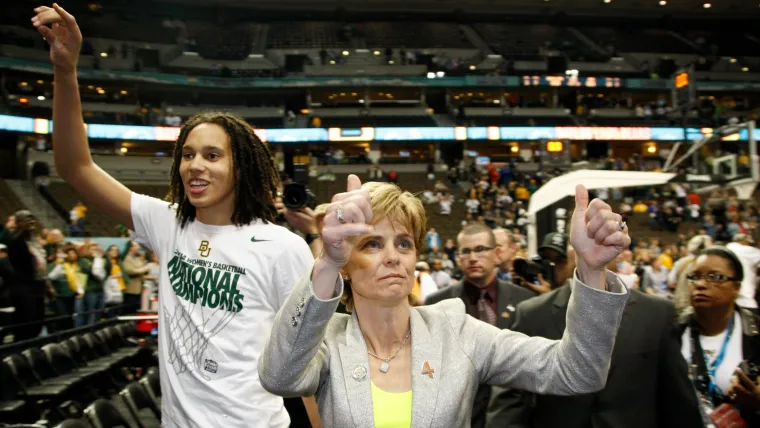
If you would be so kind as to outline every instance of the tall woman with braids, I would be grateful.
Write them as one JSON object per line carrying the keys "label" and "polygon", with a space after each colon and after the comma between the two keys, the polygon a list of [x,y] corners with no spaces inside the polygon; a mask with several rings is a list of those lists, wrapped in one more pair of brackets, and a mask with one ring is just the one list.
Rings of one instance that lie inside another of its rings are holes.
{"label": "tall woman with braids", "polygon": [[137,240],[155,252],[161,261],[159,327],[159,349],[162,394],[162,425],[166,427],[288,427],[289,418],[281,399],[265,391],[258,380],[257,363],[277,311],[290,293],[294,283],[314,261],[309,249],[301,238],[272,223],[276,215],[275,200],[279,176],[270,152],[245,121],[235,116],[222,113],[203,113],[189,119],[182,127],[175,147],[168,202],[132,192],[96,165],[90,155],[82,114],[76,68],[83,35],[73,17],[57,5],[36,8],[32,23],[51,46],[50,55],[54,70],[54,159],[58,174],[88,199],[91,204],[136,232]]}

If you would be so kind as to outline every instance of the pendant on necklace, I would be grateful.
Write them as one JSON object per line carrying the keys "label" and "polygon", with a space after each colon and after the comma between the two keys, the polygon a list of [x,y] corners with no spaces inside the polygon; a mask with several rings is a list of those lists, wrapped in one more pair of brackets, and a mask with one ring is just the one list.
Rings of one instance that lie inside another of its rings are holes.
{"label": "pendant on necklace", "polygon": [[380,367],[379,370],[383,373],[387,373],[389,369],[389,363],[387,362],[383,362]]}

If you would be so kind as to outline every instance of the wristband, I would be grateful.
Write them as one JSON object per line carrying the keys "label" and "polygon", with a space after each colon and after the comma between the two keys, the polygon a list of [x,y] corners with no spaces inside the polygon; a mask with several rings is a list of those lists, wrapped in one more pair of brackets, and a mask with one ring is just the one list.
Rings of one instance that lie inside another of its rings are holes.
{"label": "wristband", "polygon": [[318,239],[321,239],[321,235],[319,233],[313,234],[314,233],[310,233],[305,235],[305,240],[307,244],[307,245],[311,245],[312,242]]}

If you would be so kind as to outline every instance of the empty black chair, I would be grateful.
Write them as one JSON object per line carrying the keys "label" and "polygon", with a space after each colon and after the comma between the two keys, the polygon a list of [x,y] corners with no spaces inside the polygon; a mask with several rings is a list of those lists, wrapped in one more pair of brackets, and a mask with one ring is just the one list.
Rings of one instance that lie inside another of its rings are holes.
{"label": "empty black chair", "polygon": [[0,420],[9,423],[19,423],[38,420],[40,416],[40,412],[33,403],[24,401],[24,394],[21,386],[15,378],[7,364],[0,364]]}
{"label": "empty black chair", "polygon": [[84,413],[93,425],[98,428],[114,428],[119,427],[132,428],[132,426],[113,403],[104,399],[98,399],[85,409]]}
{"label": "empty black chair", "polygon": [[77,360],[81,360],[85,361],[87,366],[93,366],[109,368],[113,368],[118,365],[119,361],[112,358],[105,357],[101,357],[100,352],[96,349],[96,345],[94,342],[94,336],[90,335],[93,340],[89,340],[88,341],[86,336],[76,336],[74,340],[79,348]]}
{"label": "empty black chair", "polygon": [[50,400],[56,402],[62,402],[71,393],[71,387],[66,385],[50,384],[43,383],[35,374],[26,358],[18,354],[12,354],[4,359],[3,363],[7,365],[15,380],[21,387],[25,395],[34,400]]}
{"label": "empty black chair", "polygon": [[60,345],[55,343],[50,343],[41,348],[50,364],[58,374],[63,375],[75,376],[83,380],[84,384],[90,392],[95,392],[92,388],[92,384],[99,384],[102,382],[91,382],[96,377],[106,376],[107,368],[97,367],[80,367],[73,359],[66,349]]}
{"label": "empty black chair", "polygon": [[91,347],[98,357],[97,362],[106,362],[109,364],[119,366],[124,366],[130,358],[129,356],[116,354],[113,351],[106,342],[110,336],[106,330],[100,330],[96,334],[88,333],[84,335],[84,339]]}
{"label": "empty black chair", "polygon": [[109,355],[113,357],[122,357],[126,359],[125,361],[130,360],[140,352],[140,348],[132,346],[126,347],[122,341],[120,332],[114,327],[108,327],[97,332],[96,335],[110,351]]}
{"label": "empty black chair", "polygon": [[109,327],[108,330],[111,335],[113,344],[120,352],[136,354],[143,349],[141,346],[128,340],[130,330],[125,324]]}
{"label": "empty black chair", "polygon": [[66,374],[56,371],[44,351],[38,348],[29,348],[21,353],[28,361],[37,377],[42,383],[51,384],[55,384],[71,386],[77,386],[81,385],[82,380],[79,375]]}
{"label": "empty black chair", "polygon": [[145,416],[141,416],[141,411],[145,409],[149,409],[160,425],[161,414],[154,401],[148,396],[147,392],[139,382],[132,382],[125,387],[119,394],[135,420],[140,428],[144,428],[145,426],[142,421]]}
{"label": "empty black chair", "polygon": [[84,420],[78,419],[67,419],[54,428],[92,428],[91,424]]}
{"label": "empty black chair", "polygon": [[59,345],[66,350],[73,360],[80,366],[84,366],[87,362],[85,358],[81,355],[80,350],[79,344],[75,337],[71,337],[58,343]]}
{"label": "empty black chair", "polygon": [[86,333],[83,337],[85,341],[89,344],[95,354],[100,358],[107,357],[110,355],[111,351],[103,342],[99,337],[91,333]]}
{"label": "empty black chair", "polygon": [[75,348],[76,352],[75,360],[77,360],[81,365],[83,364],[88,365],[95,361],[98,357],[91,345],[85,340],[83,336],[75,336],[66,341],[69,343],[68,348],[71,350]]}
{"label": "empty black chair", "polygon": [[151,368],[144,377],[140,379],[140,383],[143,387],[148,396],[153,402],[156,409],[158,409],[160,414],[161,404],[160,396],[161,398],[160,379],[159,372],[153,368]]}

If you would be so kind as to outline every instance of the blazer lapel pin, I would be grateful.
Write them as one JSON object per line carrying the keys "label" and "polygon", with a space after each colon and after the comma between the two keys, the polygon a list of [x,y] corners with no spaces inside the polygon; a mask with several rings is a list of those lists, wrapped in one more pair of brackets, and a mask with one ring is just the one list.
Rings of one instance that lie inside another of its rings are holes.
{"label": "blazer lapel pin", "polygon": [[362,365],[355,365],[352,371],[352,375],[353,379],[357,381],[361,381],[364,380],[367,374],[367,369]]}
{"label": "blazer lapel pin", "polygon": [[422,374],[425,375],[429,375],[430,378],[433,378],[434,371],[435,370],[431,368],[428,361],[425,361],[423,365]]}
{"label": "blazer lapel pin", "polygon": [[511,314],[510,312],[514,312],[516,308],[512,305],[511,304],[506,307],[506,311],[502,312],[501,317],[505,319],[506,319],[510,318]]}

